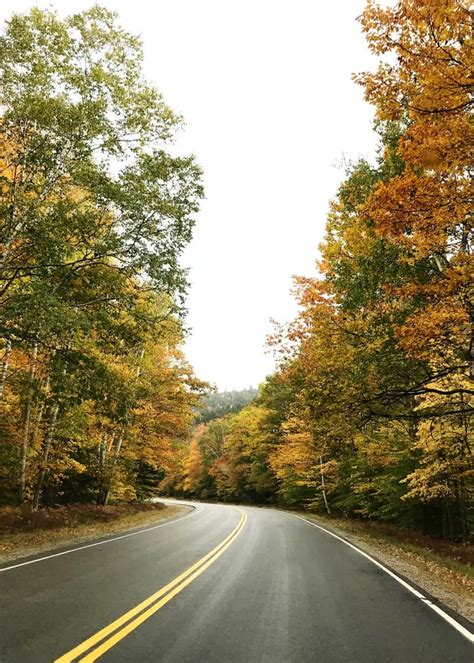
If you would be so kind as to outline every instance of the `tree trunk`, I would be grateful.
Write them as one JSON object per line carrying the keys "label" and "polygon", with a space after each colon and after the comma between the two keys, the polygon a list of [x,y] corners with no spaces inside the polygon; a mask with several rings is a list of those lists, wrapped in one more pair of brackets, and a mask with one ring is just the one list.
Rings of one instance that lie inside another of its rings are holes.
{"label": "tree trunk", "polygon": [[19,498],[20,504],[24,503],[26,487],[26,469],[29,444],[32,395],[33,382],[36,370],[36,364],[38,349],[38,343],[35,343],[32,360],[30,368],[29,382],[24,416],[23,429],[23,433],[20,464]]}
{"label": "tree trunk", "polygon": [[[139,353],[138,352],[138,357],[139,361],[140,362],[142,361],[145,354],[145,348],[141,349]],[[136,376],[138,379],[141,375],[141,371],[142,371],[140,363],[137,367]]]}
{"label": "tree trunk", "polygon": [[323,469],[323,462],[321,454],[319,457],[320,465],[321,487],[323,499],[328,516],[331,513],[327,498],[325,487],[325,479]]}
{"label": "tree trunk", "polygon": [[3,359],[2,368],[0,376],[0,399],[2,401],[4,388],[8,371],[9,364],[9,360],[11,352],[12,347],[10,339],[8,339],[7,342]]}
{"label": "tree trunk", "polygon": [[469,304],[468,309],[469,325],[468,336],[468,376],[472,379],[474,379],[474,305]]}
{"label": "tree trunk", "polygon": [[[41,424],[46,408],[46,399],[50,384],[51,379],[49,374],[43,388],[45,396],[39,408],[36,418],[34,430],[31,445],[33,449],[36,445],[39,434]],[[55,352],[53,349],[50,360],[55,356]]]}
{"label": "tree trunk", "polygon": [[106,432],[103,432],[100,437],[98,448],[99,470],[99,485],[97,497],[97,504],[104,504],[108,490],[108,483],[106,480],[106,462],[112,450],[115,437],[114,431],[110,436],[110,441]]}
{"label": "tree trunk", "polygon": [[[22,220],[17,220],[17,192],[18,186],[22,183],[23,179],[22,172],[24,172],[26,164],[26,157],[23,161],[22,168],[19,168],[17,163],[14,168],[12,183],[13,183],[12,196],[13,202],[10,209],[10,229],[5,239],[2,243],[2,250],[0,260],[0,270],[3,270],[9,258],[10,251],[15,241],[17,234],[22,230]],[[2,295],[7,290],[4,287]]]}
{"label": "tree trunk", "polygon": [[110,496],[111,490],[112,490],[115,471],[116,466],[122,446],[125,431],[123,428],[118,438],[113,457],[111,462],[109,478],[107,489],[105,493],[103,502],[104,506],[107,506]]}
{"label": "tree trunk", "polygon": [[50,422],[46,434],[38,479],[35,489],[33,504],[33,509],[38,510],[45,474],[46,474],[47,464],[52,443],[57,421],[59,410],[59,403],[56,403],[53,407]]}

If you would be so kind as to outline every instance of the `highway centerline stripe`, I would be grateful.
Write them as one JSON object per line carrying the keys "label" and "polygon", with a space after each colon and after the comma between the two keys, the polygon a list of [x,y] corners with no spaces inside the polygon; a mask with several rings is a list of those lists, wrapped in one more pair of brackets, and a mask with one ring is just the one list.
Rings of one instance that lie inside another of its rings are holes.
{"label": "highway centerline stripe", "polygon": [[119,631],[115,633],[101,645],[79,661],[81,663],[92,663],[114,646],[136,628],[150,617],[199,576],[221,556],[224,552],[234,541],[243,529],[247,518],[245,513],[239,525],[237,530],[230,540],[211,558],[201,566],[190,576],[189,576],[174,589],[163,598]]}
{"label": "highway centerline stripe", "polygon": [[[190,567],[162,588],[136,606],[84,641],[57,659],[54,663],[70,663],[92,648],[97,647],[85,657],[80,659],[84,663],[94,661],[157,611],[200,575],[223,554],[226,549],[233,543],[244,527],[247,520],[247,514],[238,508],[241,515],[239,522],[232,532],[212,550]],[[100,645],[105,638],[106,640]]]}

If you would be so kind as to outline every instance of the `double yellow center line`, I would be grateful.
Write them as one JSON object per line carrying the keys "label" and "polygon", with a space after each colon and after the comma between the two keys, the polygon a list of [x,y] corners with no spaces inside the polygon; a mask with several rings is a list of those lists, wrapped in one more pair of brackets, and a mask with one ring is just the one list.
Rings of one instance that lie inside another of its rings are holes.
{"label": "double yellow center line", "polygon": [[224,552],[235,540],[244,528],[247,518],[247,514],[239,509],[241,516],[239,522],[233,531],[211,551],[165,586],[117,619],[57,659],[54,663],[71,663],[77,659],[82,663],[90,663],[96,660],[149,618],[198,577],[221,556]]}

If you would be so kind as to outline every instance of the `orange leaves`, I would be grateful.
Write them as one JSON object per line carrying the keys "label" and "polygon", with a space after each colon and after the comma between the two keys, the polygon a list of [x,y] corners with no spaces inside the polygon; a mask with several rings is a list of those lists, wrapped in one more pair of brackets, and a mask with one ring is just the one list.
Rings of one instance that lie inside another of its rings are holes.
{"label": "orange leaves", "polygon": [[370,3],[360,20],[371,49],[378,54],[389,53],[393,59],[391,67],[381,63],[377,73],[359,75],[356,80],[366,88],[366,98],[376,107],[379,118],[401,119],[408,123],[398,149],[407,169],[403,175],[379,186],[366,206],[366,213],[375,221],[379,232],[395,238],[424,257],[434,252],[457,253],[460,249],[454,236],[460,225],[467,224],[472,203],[470,180],[467,173],[473,158],[472,126],[468,114],[474,82],[472,75],[472,21],[466,4],[457,0],[429,1],[400,0],[395,7],[382,10]]}
{"label": "orange leaves", "polygon": [[425,169],[429,174],[431,170],[441,171],[446,174],[458,172],[462,175],[464,167],[472,161],[474,154],[474,149],[472,139],[472,126],[468,114],[449,114],[440,117],[436,116],[423,120],[419,117],[416,125],[412,125],[401,139],[399,148],[400,153],[406,164],[418,169]]}
{"label": "orange leaves", "polygon": [[463,414],[449,414],[449,410],[454,410],[457,402],[461,401],[469,407],[474,407],[474,396],[468,393],[459,394],[464,390],[469,391],[471,387],[469,379],[459,374],[447,377],[430,386],[436,391],[423,396],[418,407],[443,408],[448,410],[446,417],[423,421],[418,425],[416,447],[421,454],[420,466],[406,477],[403,481],[409,489],[404,499],[417,498],[424,502],[442,498],[455,499],[464,492],[474,477],[474,470],[468,441],[469,421]]}
{"label": "orange leaves", "polygon": [[399,0],[393,8],[381,9],[371,2],[360,20],[370,48],[375,54],[388,56],[390,63],[382,62],[375,74],[362,74],[355,79],[365,87],[366,97],[375,107],[380,118],[396,118],[403,122],[405,130],[399,141],[399,153],[404,163],[404,171],[396,177],[380,182],[363,207],[362,213],[373,223],[378,234],[396,243],[402,250],[401,261],[414,266],[421,259],[433,267],[429,283],[415,280],[398,289],[397,297],[408,302],[418,300],[416,310],[397,331],[401,347],[412,357],[417,357],[436,365],[447,365],[447,355],[455,365],[473,362],[472,354],[474,327],[474,289],[472,199],[471,171],[474,153],[470,110],[474,85],[472,73],[472,46],[473,22],[468,3],[461,0]]}
{"label": "orange leaves", "polygon": [[7,194],[9,187],[5,185],[14,181],[16,177],[20,174],[21,170],[17,153],[13,144],[6,137],[4,133],[0,133],[0,193],[3,195]]}
{"label": "orange leaves", "polygon": [[[403,119],[408,125],[400,141],[399,152],[405,163],[405,172],[400,176],[380,184],[368,202],[364,212],[374,220],[379,233],[395,238],[404,246],[423,257],[434,253],[455,254],[466,250],[465,236],[473,230],[469,220],[472,203],[471,183],[467,171],[473,160],[472,126],[468,114],[474,82],[472,75],[472,21],[466,4],[457,0],[428,1],[400,0],[395,7],[382,10],[370,3],[360,20],[371,49],[378,54],[388,53],[395,59],[392,66],[382,64],[376,73],[359,75],[356,80],[365,87],[367,99],[376,107],[379,118]],[[464,233],[464,246],[460,238]]]}
{"label": "orange leaves", "polygon": [[279,446],[270,454],[269,459],[270,465],[276,476],[281,482],[290,481],[295,481],[302,485],[310,485],[314,480],[314,475],[315,457],[312,442],[312,437],[307,428],[307,423],[300,419],[294,419],[287,422],[284,427],[284,432],[283,443]]}
{"label": "orange leaves", "polygon": [[418,115],[461,111],[469,105],[469,92],[473,82],[471,70],[472,50],[472,21],[467,2],[456,0],[400,0],[395,6],[382,9],[371,1],[359,19],[370,49],[377,55],[388,55],[388,62],[382,62],[375,74],[365,73],[355,77],[356,81],[365,87],[366,99],[376,105],[379,119],[400,119],[406,111],[412,119]]}
{"label": "orange leaves", "polygon": [[[278,372],[279,382],[294,394],[280,428],[280,444],[270,453],[270,462],[286,498],[310,501],[325,474],[329,503],[336,502],[349,512],[385,518],[408,512],[411,507],[399,499],[403,496],[431,504],[460,515],[466,503],[474,388],[474,261],[471,170],[473,153],[467,104],[470,83],[467,73],[471,35],[466,5],[454,0],[400,0],[393,7],[382,8],[370,1],[361,20],[371,51],[384,58],[375,74],[357,76],[381,120],[397,120],[377,125],[383,142],[375,166],[363,161],[352,166],[331,206],[316,279],[296,278],[296,295],[301,308],[298,318],[277,341],[292,346]],[[438,529],[446,536],[466,536],[466,523],[461,516],[454,527]]]}
{"label": "orange leaves", "polygon": [[407,318],[405,323],[400,327],[398,335],[401,346],[408,356],[434,363],[438,366],[449,366],[456,363],[456,348],[463,345],[467,329],[468,321],[462,306],[453,301],[450,307],[446,307],[447,301],[441,301],[426,306]]}
{"label": "orange leaves", "polygon": [[193,439],[190,445],[188,458],[187,458],[184,471],[185,477],[183,487],[186,492],[196,493],[199,491],[200,485],[204,477],[204,472],[201,453],[197,439]]}
{"label": "orange leaves", "polygon": [[376,223],[377,230],[383,235],[394,239],[408,251],[414,251],[418,256],[423,257],[438,253],[442,254],[459,252],[462,238],[462,226],[467,225],[470,208],[470,202],[465,183],[454,177],[449,179],[418,175],[414,173],[406,173],[400,176],[379,184],[365,206],[364,213]]}

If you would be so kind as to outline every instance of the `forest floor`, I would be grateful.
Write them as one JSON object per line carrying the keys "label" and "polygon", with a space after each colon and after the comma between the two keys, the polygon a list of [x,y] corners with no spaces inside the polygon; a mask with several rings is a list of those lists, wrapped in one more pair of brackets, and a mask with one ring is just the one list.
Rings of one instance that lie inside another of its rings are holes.
{"label": "forest floor", "polygon": [[432,538],[416,532],[377,523],[367,523],[341,518],[324,516],[297,512],[316,524],[342,537],[369,554],[404,578],[416,585],[449,608],[474,623],[474,545],[455,544],[447,541]]}
{"label": "forest floor", "polygon": [[35,512],[25,509],[6,507],[0,509],[0,563],[26,556],[34,555],[57,548],[73,545],[114,534],[118,534],[149,526],[185,514],[190,508],[179,505],[167,505],[160,503],[146,503],[144,504],[123,504],[104,507],[95,505],[75,505],[41,509]]}

